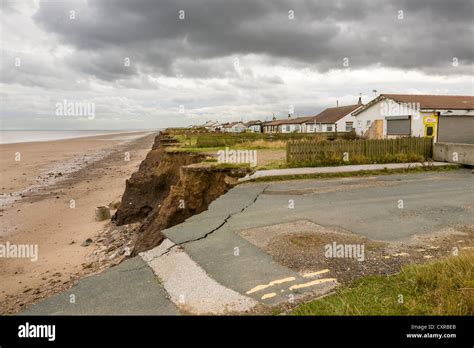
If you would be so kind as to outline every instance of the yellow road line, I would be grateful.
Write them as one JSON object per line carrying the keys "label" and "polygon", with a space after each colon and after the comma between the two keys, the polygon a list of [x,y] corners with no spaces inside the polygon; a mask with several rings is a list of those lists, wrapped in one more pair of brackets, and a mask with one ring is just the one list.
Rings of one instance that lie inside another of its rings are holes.
{"label": "yellow road line", "polygon": [[261,298],[263,300],[269,298],[271,298],[277,295],[276,294],[275,292],[271,292],[273,293],[268,293],[263,295]]}
{"label": "yellow road line", "polygon": [[271,283],[266,284],[258,285],[250,290],[246,292],[246,294],[250,294],[267,288],[277,284],[280,284],[286,282],[294,281],[297,278],[293,277],[286,277],[288,278],[279,279],[269,282]]}
{"label": "yellow road line", "polygon": [[329,269],[325,269],[323,270],[319,270],[321,271],[314,272],[303,274],[303,277],[308,278],[314,277],[314,276],[322,274],[329,272]]}
{"label": "yellow road line", "polygon": [[289,288],[289,290],[293,290],[297,289],[304,288],[320,284],[328,282],[336,281],[336,278],[325,278],[321,279],[318,279],[310,282],[299,284],[294,285]]}

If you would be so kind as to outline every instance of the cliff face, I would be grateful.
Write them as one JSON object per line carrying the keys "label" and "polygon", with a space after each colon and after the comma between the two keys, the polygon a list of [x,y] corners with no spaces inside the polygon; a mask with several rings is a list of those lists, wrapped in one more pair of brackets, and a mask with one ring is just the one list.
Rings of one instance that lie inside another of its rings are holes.
{"label": "cliff face", "polygon": [[159,147],[150,151],[140,166],[138,171],[133,174],[130,179],[126,181],[126,186],[121,205],[112,219],[118,226],[144,220],[167,196],[172,186],[178,182],[179,178],[179,171],[182,166],[200,162],[205,159],[205,156],[197,154],[178,152],[167,152],[162,148]]}
{"label": "cliff face", "polygon": [[244,177],[247,173],[246,169],[202,167],[190,165],[181,167],[177,184],[172,187],[168,195],[162,202],[159,209],[157,209],[145,219],[140,229],[134,252],[135,254],[144,251],[148,250],[160,244],[164,238],[160,231],[185,221],[186,219],[207,209],[210,203],[235,185],[238,177]]}
{"label": "cliff face", "polygon": [[124,225],[136,222],[141,222],[134,249],[132,255],[148,250],[160,244],[164,238],[161,231],[182,222],[191,216],[206,210],[211,202],[234,186],[238,178],[247,175],[250,169],[242,168],[221,168],[200,163],[205,159],[206,155],[183,152],[168,152],[163,149],[169,141],[169,137],[161,132],[156,138],[152,149],[140,165],[138,170],[126,183],[126,188],[122,198],[122,204],[112,219],[117,225]]}

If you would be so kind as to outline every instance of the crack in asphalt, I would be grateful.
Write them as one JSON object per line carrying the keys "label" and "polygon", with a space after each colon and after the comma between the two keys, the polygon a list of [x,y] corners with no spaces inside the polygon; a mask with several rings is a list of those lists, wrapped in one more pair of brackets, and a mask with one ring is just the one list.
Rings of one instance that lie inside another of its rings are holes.
{"label": "crack in asphalt", "polygon": [[198,241],[206,238],[224,226],[228,221],[228,220],[234,216],[242,213],[256,202],[260,196],[264,193],[271,184],[267,184],[255,197],[252,202],[243,207],[240,211],[227,215],[227,216],[220,225],[200,237],[188,240],[178,243],[176,243],[169,247],[162,253],[145,262],[150,262],[160,257],[169,253],[174,247],[178,246],[178,247],[189,243]]}

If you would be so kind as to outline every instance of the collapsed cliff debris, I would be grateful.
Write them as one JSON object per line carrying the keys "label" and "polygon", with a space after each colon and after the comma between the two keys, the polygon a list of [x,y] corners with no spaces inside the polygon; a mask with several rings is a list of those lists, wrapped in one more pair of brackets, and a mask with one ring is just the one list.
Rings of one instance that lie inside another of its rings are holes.
{"label": "collapsed cliff debris", "polygon": [[170,136],[162,131],[156,138],[153,147],[139,167],[127,182],[120,207],[111,219],[119,226],[137,222],[141,223],[134,244],[132,255],[148,250],[160,244],[164,238],[161,231],[180,223],[192,216],[206,210],[211,202],[234,186],[238,179],[250,173],[250,168],[234,167],[223,167],[202,163],[207,155],[177,151],[166,151],[165,147],[170,143]]}
{"label": "collapsed cliff debris", "polygon": [[119,226],[143,220],[150,213],[159,206],[162,201],[167,197],[172,186],[178,182],[179,178],[179,169],[183,166],[201,162],[207,157],[204,155],[185,152],[166,152],[160,144],[161,138],[169,136],[160,133],[155,139],[152,149],[147,155],[140,165],[138,171],[133,174],[130,179],[126,181],[126,187],[122,199],[121,205],[113,217],[112,220]]}

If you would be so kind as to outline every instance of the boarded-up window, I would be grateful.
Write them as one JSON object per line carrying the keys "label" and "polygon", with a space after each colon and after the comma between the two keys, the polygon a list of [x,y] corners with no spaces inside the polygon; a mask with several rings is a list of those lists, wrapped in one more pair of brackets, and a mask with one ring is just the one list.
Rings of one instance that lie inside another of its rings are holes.
{"label": "boarded-up window", "polygon": [[409,116],[398,116],[394,117],[388,117],[386,118],[387,122],[387,135],[410,135],[411,133],[411,127],[410,120]]}

